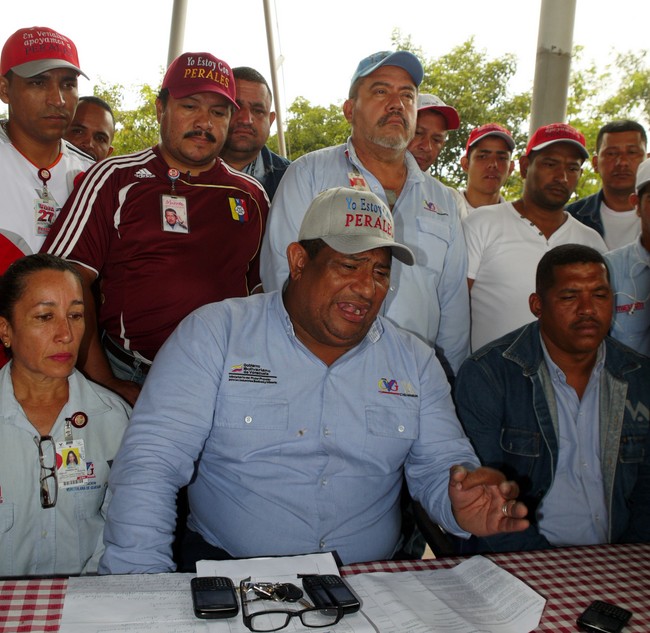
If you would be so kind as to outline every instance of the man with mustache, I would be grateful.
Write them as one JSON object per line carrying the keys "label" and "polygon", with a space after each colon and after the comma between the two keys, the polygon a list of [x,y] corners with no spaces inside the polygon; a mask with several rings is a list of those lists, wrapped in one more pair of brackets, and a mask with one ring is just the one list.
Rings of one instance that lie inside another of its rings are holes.
{"label": "man with mustache", "polygon": [[41,247],[52,224],[72,190],[76,176],[89,168],[94,162],[62,138],[74,115],[78,100],[78,78],[81,73],[76,46],[69,38],[47,27],[32,27],[17,30],[3,45],[0,63],[0,98],[8,107],[8,119],[0,121],[0,190],[2,194],[0,205],[0,229],[23,238],[33,253]]}
{"label": "man with mustache", "polygon": [[[88,376],[134,402],[157,351],[178,324],[194,308],[230,297],[248,295],[259,282],[258,253],[268,211],[268,198],[257,181],[226,166],[218,156],[225,140],[235,103],[235,83],[229,65],[209,53],[182,53],[168,68],[155,104],[161,139],[158,145],[127,156],[108,157],[89,171],[66,205],[43,247],[48,251],[78,264],[87,290],[86,306],[92,308],[91,286],[100,279],[102,300],[98,310],[100,331],[93,327],[94,315],[89,315],[85,346],[80,354],[80,365]],[[165,212],[171,208],[183,221],[183,230],[169,230]]]}
{"label": "man with mustache", "polygon": [[525,155],[519,159],[520,173],[525,180],[522,198],[512,203],[508,202],[484,207],[464,218],[463,225],[468,254],[468,283],[470,290],[471,316],[471,347],[473,351],[529,321],[528,297],[534,288],[535,270],[542,255],[558,244],[579,243],[594,247],[601,252],[607,251],[604,242],[596,232],[580,223],[564,210],[564,206],[575,190],[582,171],[582,164],[588,156],[583,135],[569,125],[557,123],[540,127],[529,140]]}
{"label": "man with mustache", "polygon": [[315,151],[301,157],[289,166],[275,195],[262,248],[261,273],[264,290],[282,289],[288,275],[287,246],[298,233],[302,218],[311,200],[322,190],[336,186],[349,186],[373,192],[389,206],[394,217],[396,237],[415,251],[416,263],[411,268],[396,262],[393,269],[393,282],[381,312],[399,326],[415,334],[436,350],[454,372],[468,354],[469,324],[469,305],[464,279],[466,272],[466,254],[458,212],[451,191],[422,170],[407,148],[415,133],[417,117],[417,97],[424,70],[418,58],[408,51],[382,51],[362,59],[352,77],[348,98],[343,105],[343,112],[351,127],[351,134],[346,144]]}
{"label": "man with mustache", "polygon": [[237,93],[236,100],[239,107],[232,115],[227,138],[220,155],[222,159],[232,167],[254,177],[263,185],[270,200],[272,200],[281,179],[290,163],[287,159],[274,153],[266,145],[276,114],[272,110],[272,97],[270,87],[262,75],[251,67],[237,67],[232,69],[236,82]]}
{"label": "man with mustache", "polygon": [[605,260],[598,252],[587,246],[568,244],[553,248],[541,258],[536,273],[535,292],[529,296],[529,307],[536,320],[487,346],[464,362],[455,382],[455,399],[459,417],[483,465],[499,469],[519,484],[522,500],[529,507],[530,525],[524,532],[474,539],[472,551],[515,551],[574,545],[650,541],[650,360],[606,335],[612,319],[613,293]]}
{"label": "man with mustache", "polygon": [[597,193],[577,201],[566,207],[567,211],[584,224],[596,230],[603,238],[609,250],[621,247],[635,241],[640,233],[640,223],[634,207],[630,201],[630,196],[634,194],[635,175],[640,164],[647,156],[647,136],[644,128],[638,122],[631,120],[620,120],[607,123],[597,132],[596,153],[592,158],[592,167],[601,177],[602,189]]}
{"label": "man with mustache", "polygon": [[110,486],[113,494],[104,535],[106,547],[100,573],[153,573],[173,570],[170,545],[176,517],[172,510],[177,488],[188,483],[190,513],[183,548],[183,571],[194,571],[196,560],[299,554],[336,551],[343,563],[392,558],[400,542],[400,488],[405,475],[414,496],[445,529],[461,537],[527,529],[526,508],[515,499],[519,491],[497,471],[481,468],[457,419],[445,375],[431,348],[379,315],[396,260],[409,267],[414,261],[412,250],[394,240],[393,217],[386,205],[372,193],[338,186],[320,193],[305,211],[303,224],[286,251],[291,273],[284,290],[231,299],[205,306],[184,319],[161,351],[146,382],[112,472]]}

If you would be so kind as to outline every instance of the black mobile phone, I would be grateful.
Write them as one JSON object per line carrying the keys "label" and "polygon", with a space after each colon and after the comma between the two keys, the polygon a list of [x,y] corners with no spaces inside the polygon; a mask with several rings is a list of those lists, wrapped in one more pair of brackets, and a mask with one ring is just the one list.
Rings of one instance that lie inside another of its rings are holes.
{"label": "black mobile phone", "polygon": [[302,579],[303,588],[314,604],[319,607],[324,606],[340,606],[344,614],[354,613],[360,609],[360,603],[358,599],[344,580],[340,577],[336,575],[305,575]]}
{"label": "black mobile phone", "polygon": [[631,617],[632,613],[624,608],[599,600],[595,600],[577,619],[578,626],[582,631],[586,631],[592,633],[620,633]]}
{"label": "black mobile phone", "polygon": [[195,615],[199,618],[207,619],[228,618],[236,616],[239,610],[239,606],[232,579],[225,577],[196,577],[191,579],[191,590]]}

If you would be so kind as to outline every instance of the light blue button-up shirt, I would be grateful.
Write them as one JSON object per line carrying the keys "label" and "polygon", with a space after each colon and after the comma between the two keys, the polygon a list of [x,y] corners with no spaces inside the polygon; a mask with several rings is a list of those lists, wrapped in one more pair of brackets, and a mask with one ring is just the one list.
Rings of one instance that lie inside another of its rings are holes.
{"label": "light blue button-up shirt", "polygon": [[[102,536],[106,507],[108,502],[107,483],[110,464],[118,449],[131,408],[112,392],[88,381],[76,370],[69,378],[69,399],[60,412],[50,432],[55,444],[65,440],[65,419],[80,411],[86,415],[87,422],[83,428],[70,427],[74,440],[83,440],[87,475],[86,483],[63,489],[65,464],[60,469],[58,497],[54,508],[41,508],[40,487],[41,472],[38,447],[39,434],[29,421],[14,395],[10,371],[10,364],[0,370],[0,576],[29,575],[75,574],[95,572],[103,549]],[[47,463],[54,459],[53,446],[49,443],[50,455],[43,455]]]}
{"label": "light blue button-up shirt", "polygon": [[444,371],[428,346],[379,316],[363,341],[328,367],[296,338],[279,291],[205,306],[185,319],[159,352],[139,399],[109,482],[113,493],[105,535],[106,551],[99,570],[114,573],[159,572],[172,570],[171,547],[175,518],[175,492],[194,477],[189,487],[190,527],[210,543],[237,557],[297,554],[336,550],[344,563],[390,558],[398,543],[400,532],[400,493],[404,471],[413,497],[419,499],[433,518],[451,532],[462,535],[454,519],[448,494],[449,468],[456,463],[479,464],[456,417]]}
{"label": "light blue button-up shirt", "polygon": [[[455,373],[469,353],[469,295],[467,287],[467,254],[458,210],[451,191],[429,175],[422,172],[411,154],[406,152],[407,180],[393,208],[395,240],[409,246],[415,254],[416,264],[410,267],[394,259],[391,274],[391,289],[384,303],[383,314],[399,326],[415,334],[431,346],[439,347]],[[287,245],[297,240],[302,220],[312,200],[323,190],[337,186],[351,186],[350,178],[361,175],[369,189],[387,203],[385,191],[375,176],[365,168],[356,155],[351,139],[346,144],[313,152],[300,157],[289,166],[274,197],[260,256],[260,272],[264,290],[281,290],[288,276]]]}
{"label": "light blue button-up shirt", "polygon": [[605,344],[601,344],[591,376],[581,399],[579,399],[575,389],[567,383],[565,374],[552,360],[545,345],[541,340],[544,356],[552,382],[558,421],[558,460],[551,487],[538,508],[539,530],[554,546],[608,543],[608,529],[609,521],[602,474],[599,414],[600,378],[605,360]]}
{"label": "light blue button-up shirt", "polygon": [[609,252],[605,256],[610,272],[612,286],[615,293],[615,312],[610,335],[640,353],[650,356],[650,252],[642,245],[640,236],[635,242]]}

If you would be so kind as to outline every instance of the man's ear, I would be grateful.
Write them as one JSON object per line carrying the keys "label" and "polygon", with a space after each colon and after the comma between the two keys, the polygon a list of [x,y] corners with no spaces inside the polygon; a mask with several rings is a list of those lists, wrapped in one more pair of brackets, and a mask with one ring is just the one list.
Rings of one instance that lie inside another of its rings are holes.
{"label": "man's ear", "polygon": [[0,98],[5,104],[9,104],[9,97],[8,92],[9,84],[7,78],[4,76],[0,75]]}
{"label": "man's ear", "polygon": [[591,159],[592,166],[595,172],[595,173],[599,173],[598,168],[598,154],[594,154]]}
{"label": "man's ear", "polygon": [[353,111],[355,103],[355,99],[349,98],[344,103],[342,107],[342,111],[348,123],[351,123]]}
{"label": "man's ear", "polygon": [[519,159],[519,168],[521,176],[525,179],[528,170],[529,164],[529,160],[528,156],[521,156]]}
{"label": "man's ear", "polygon": [[460,159],[460,163],[462,170],[466,173],[468,172],[469,166],[469,160],[467,156],[468,155],[463,155]]}
{"label": "man's ear", "polygon": [[541,306],[541,299],[540,295],[536,293],[532,293],[529,297],[529,308],[531,312],[535,317],[539,319],[541,315],[542,311]]}
{"label": "man's ear", "polygon": [[292,242],[287,247],[287,251],[286,251],[289,267],[289,272],[291,280],[297,280],[300,278],[309,258],[305,249],[297,242]]}
{"label": "man's ear", "polygon": [[0,317],[0,343],[6,347],[10,346],[11,342],[11,327],[8,321],[5,317]]}

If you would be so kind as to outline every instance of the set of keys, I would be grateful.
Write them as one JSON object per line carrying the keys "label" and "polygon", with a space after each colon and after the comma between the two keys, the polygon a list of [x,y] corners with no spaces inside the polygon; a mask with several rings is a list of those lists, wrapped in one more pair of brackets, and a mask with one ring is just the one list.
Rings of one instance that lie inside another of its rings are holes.
{"label": "set of keys", "polygon": [[303,591],[297,586],[291,583],[278,583],[262,582],[252,583],[249,578],[246,582],[247,589],[253,591],[259,600],[271,600],[279,602],[284,602],[299,603],[303,606],[308,608],[314,606],[303,598]]}

